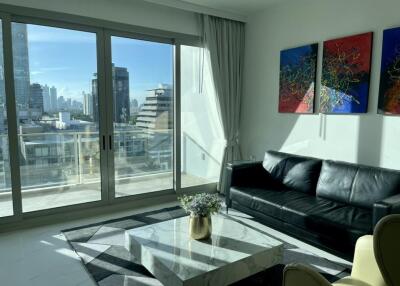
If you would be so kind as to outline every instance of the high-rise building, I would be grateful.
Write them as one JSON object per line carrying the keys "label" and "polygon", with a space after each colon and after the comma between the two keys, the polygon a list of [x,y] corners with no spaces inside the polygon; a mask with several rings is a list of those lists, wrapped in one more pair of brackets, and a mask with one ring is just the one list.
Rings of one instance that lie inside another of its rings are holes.
{"label": "high-rise building", "polygon": [[130,110],[129,87],[129,73],[127,68],[119,67],[115,67],[113,64],[112,76],[113,74],[113,94],[114,120],[115,123],[125,123],[129,122],[130,116]]}
{"label": "high-rise building", "polygon": [[65,106],[66,104],[63,96],[59,96],[57,102],[58,110],[61,111],[65,110]]}
{"label": "high-rise building", "polygon": [[80,102],[76,100],[73,100],[72,103],[72,110],[79,111],[83,111],[83,104]]}
{"label": "high-rise building", "polygon": [[44,104],[43,99],[43,90],[41,85],[37,83],[34,83],[30,85],[30,93],[29,108],[31,116],[31,119],[36,119],[40,118],[43,112],[44,107],[43,109]]}
{"label": "high-rise building", "polygon": [[172,93],[172,89],[170,85],[163,84],[158,86],[160,87],[150,90],[148,90],[148,94],[144,103],[137,117],[136,126],[139,127],[150,130],[164,130],[173,128],[172,111],[172,107],[173,102]]}
{"label": "high-rise building", "polygon": [[84,114],[89,116],[93,116],[93,103],[92,94],[83,92],[83,112]]}
{"label": "high-rise building", "polygon": [[[112,68],[113,96],[113,103],[114,113],[113,118],[115,123],[128,123],[130,118],[130,110],[129,87],[129,73],[127,68],[121,67],[115,67],[113,63]],[[92,80],[92,87],[93,115],[94,121],[98,121],[98,91],[97,74],[94,74],[94,78]]]}
{"label": "high-rise building", "polygon": [[66,100],[65,107],[67,110],[71,110],[72,108],[72,100],[73,99],[69,98]]}
{"label": "high-rise building", "polygon": [[14,72],[14,79],[15,95],[17,106],[19,110],[26,110],[29,104],[30,90],[30,77],[29,62],[28,49],[27,28],[26,24],[16,23],[12,23],[12,41]]}
{"label": "high-rise building", "polygon": [[93,74],[92,85],[92,99],[93,105],[92,103],[93,113],[92,111],[93,120],[96,122],[98,122],[99,118],[98,94],[98,90],[97,85],[98,87],[97,80],[97,73],[95,73]]}
{"label": "high-rise building", "polygon": [[173,104],[172,89],[170,85],[163,84],[154,89],[148,90],[148,94],[138,114],[136,121],[136,126],[143,129],[143,130],[147,135],[148,139],[147,148],[148,156],[158,164],[164,168],[168,169],[171,168],[172,160],[172,145],[173,147],[172,133],[165,131],[168,130],[172,130],[173,126],[173,116],[172,112],[173,108]]}
{"label": "high-rise building", "polygon": [[55,112],[58,111],[58,105],[57,94],[57,90],[54,86],[50,88],[50,101],[51,111]]}
{"label": "high-rise building", "polygon": [[138,99],[133,99],[131,102],[130,111],[131,115],[134,114],[136,114],[139,110],[139,104],[137,100]]}
{"label": "high-rise building", "polygon": [[49,86],[45,85],[42,85],[43,104],[43,111],[46,112],[50,112],[51,110],[50,93],[50,91]]}

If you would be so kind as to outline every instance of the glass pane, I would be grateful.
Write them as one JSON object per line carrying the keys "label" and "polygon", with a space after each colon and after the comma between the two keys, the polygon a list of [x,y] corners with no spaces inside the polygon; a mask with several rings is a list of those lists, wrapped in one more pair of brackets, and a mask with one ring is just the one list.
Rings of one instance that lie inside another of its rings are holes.
{"label": "glass pane", "polygon": [[112,72],[114,109],[113,113],[114,131],[115,183],[115,193],[116,197],[150,192],[173,188],[173,100],[173,45],[116,37],[112,37]]}
{"label": "glass pane", "polygon": [[97,66],[96,59],[96,35],[92,33],[28,24],[12,23],[13,54],[18,132],[20,152],[20,164],[23,212],[26,212],[87,202],[101,199],[100,169],[99,128],[98,119],[95,115],[97,91],[93,83],[96,79]]}
{"label": "glass pane", "polygon": [[182,46],[181,49],[181,188],[217,182],[219,178],[224,142],[223,132],[217,111],[216,96],[208,62],[206,61],[205,54],[201,48],[188,46]]}
{"label": "glass pane", "polygon": [[11,190],[11,182],[10,163],[9,159],[8,138],[7,111],[6,113],[6,96],[5,92],[4,71],[3,44],[2,23],[0,19],[0,217],[13,215],[12,195]]}

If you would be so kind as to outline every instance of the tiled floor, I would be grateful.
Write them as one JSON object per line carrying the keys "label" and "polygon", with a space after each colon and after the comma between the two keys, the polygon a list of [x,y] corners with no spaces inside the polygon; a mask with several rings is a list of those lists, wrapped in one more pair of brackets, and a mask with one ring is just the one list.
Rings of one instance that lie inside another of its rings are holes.
{"label": "tiled floor", "polygon": [[[11,286],[55,286],[73,286],[77,285],[84,286],[93,286],[95,284],[86,272],[77,255],[70,248],[60,230],[64,229],[128,215],[176,205],[176,203],[161,204],[151,208],[143,208],[128,212],[121,212],[110,215],[101,216],[36,228],[0,234],[0,285]],[[283,237],[289,242],[302,248],[331,260],[346,264],[348,264],[348,262],[320,250],[262,225],[254,221],[251,217],[232,210],[229,214],[247,224],[269,233],[274,236]]]}
{"label": "tiled floor", "polygon": [[0,285],[5,286],[77,286],[91,286],[96,285],[87,273],[75,252],[71,250],[60,231],[64,229],[128,215],[171,206],[175,204],[163,204],[156,207],[148,208],[143,208],[128,212],[121,212],[110,215],[96,217],[30,229],[0,234]]}

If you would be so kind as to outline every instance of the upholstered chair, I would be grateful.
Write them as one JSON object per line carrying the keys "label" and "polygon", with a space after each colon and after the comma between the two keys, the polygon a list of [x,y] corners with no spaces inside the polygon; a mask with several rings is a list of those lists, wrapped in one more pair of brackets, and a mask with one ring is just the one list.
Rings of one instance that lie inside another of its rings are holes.
{"label": "upholstered chair", "polygon": [[374,251],[376,260],[383,277],[385,281],[388,286],[396,286],[400,285],[400,267],[399,269],[400,261],[400,214],[395,215],[391,215],[387,216],[380,220],[375,229],[374,234]]}
{"label": "upholstered chair", "polygon": [[400,215],[389,215],[382,219],[377,225],[373,235],[367,235],[359,238],[356,245],[351,276],[343,278],[332,284],[327,281],[323,276],[314,270],[304,265],[296,264],[291,264],[285,267],[283,281],[283,286],[384,286],[400,286],[400,271],[398,267],[400,259]]}

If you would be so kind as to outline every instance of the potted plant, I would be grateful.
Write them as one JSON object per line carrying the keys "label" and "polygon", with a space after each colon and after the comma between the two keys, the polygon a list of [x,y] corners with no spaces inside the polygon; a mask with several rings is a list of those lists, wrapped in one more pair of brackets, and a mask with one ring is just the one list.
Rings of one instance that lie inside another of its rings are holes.
{"label": "potted plant", "polygon": [[178,198],[183,208],[186,212],[190,214],[189,223],[189,231],[191,238],[198,240],[207,239],[211,236],[212,228],[211,215],[218,212],[222,206],[221,201],[218,194],[200,193],[195,195],[189,196],[184,195],[184,196]]}

